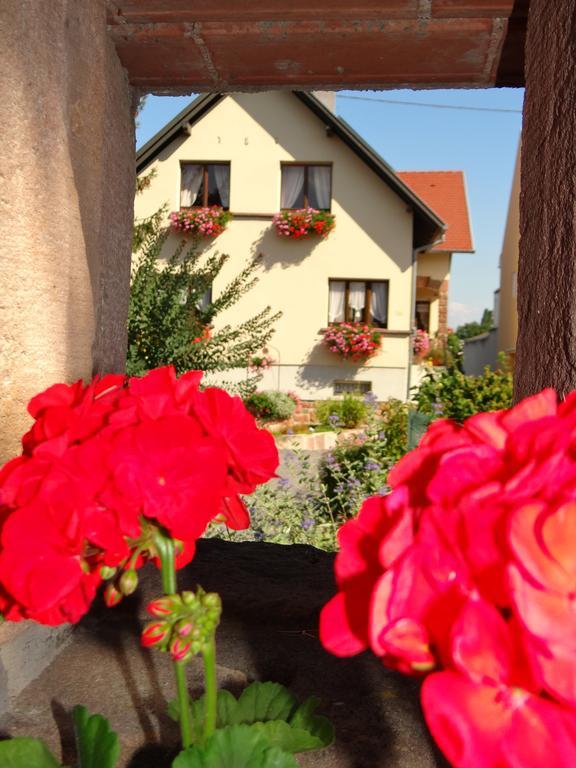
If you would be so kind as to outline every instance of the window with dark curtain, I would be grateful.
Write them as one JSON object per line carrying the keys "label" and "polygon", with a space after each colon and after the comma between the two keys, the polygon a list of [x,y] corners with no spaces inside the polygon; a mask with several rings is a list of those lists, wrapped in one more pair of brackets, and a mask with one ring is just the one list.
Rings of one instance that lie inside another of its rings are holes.
{"label": "window with dark curtain", "polygon": [[309,207],[321,210],[329,211],[331,206],[332,167],[329,165],[295,164],[283,164],[281,168],[281,209],[296,209]]}
{"label": "window with dark curtain", "polygon": [[182,163],[181,168],[181,193],[180,204],[182,208],[191,207],[199,207],[220,206],[225,209],[229,209],[230,199],[230,163]]}

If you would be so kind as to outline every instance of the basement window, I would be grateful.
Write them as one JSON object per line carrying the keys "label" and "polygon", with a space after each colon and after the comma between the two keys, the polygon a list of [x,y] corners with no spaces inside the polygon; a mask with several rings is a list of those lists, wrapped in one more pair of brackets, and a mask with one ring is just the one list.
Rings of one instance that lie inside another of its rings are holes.
{"label": "basement window", "polygon": [[344,395],[348,394],[357,395],[363,395],[372,391],[372,382],[368,381],[340,380],[334,381],[333,389],[335,395]]}

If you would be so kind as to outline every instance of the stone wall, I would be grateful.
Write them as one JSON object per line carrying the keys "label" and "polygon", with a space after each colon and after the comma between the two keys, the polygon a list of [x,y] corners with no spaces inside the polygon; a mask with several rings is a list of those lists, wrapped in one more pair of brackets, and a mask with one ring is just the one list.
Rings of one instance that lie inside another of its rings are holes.
{"label": "stone wall", "polygon": [[28,424],[24,406],[34,393],[56,381],[70,381],[91,375],[93,371],[120,370],[124,364],[134,180],[134,132],[131,90],[125,73],[106,34],[105,0],[3,0],[0,9],[0,63],[4,93],[0,105],[1,142],[0,147],[0,416],[1,424],[0,461],[17,452],[19,437]]}

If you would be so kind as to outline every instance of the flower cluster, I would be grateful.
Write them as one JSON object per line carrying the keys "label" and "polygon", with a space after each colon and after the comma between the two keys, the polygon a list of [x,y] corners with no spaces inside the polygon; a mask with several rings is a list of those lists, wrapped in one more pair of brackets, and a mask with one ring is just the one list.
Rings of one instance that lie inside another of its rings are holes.
{"label": "flower cluster", "polygon": [[228,223],[232,219],[232,214],[219,206],[210,206],[212,207],[191,208],[187,208],[171,213],[169,217],[171,224],[173,228],[188,234],[193,234],[208,238],[215,238],[225,230]]}
{"label": "flower cluster", "polygon": [[311,208],[291,210],[284,210],[274,215],[273,222],[278,236],[297,239],[311,235],[327,236],[335,227],[335,216],[328,212]]}
{"label": "flower cluster", "polygon": [[179,662],[187,662],[195,655],[202,653],[212,640],[221,616],[221,600],[217,593],[206,593],[199,587],[197,593],[185,591],[181,594],[168,595],[148,603],[147,612],[157,620],[147,624],[141,635],[141,642],[144,647],[156,647],[160,650],[169,652],[173,660]]}
{"label": "flower cluster", "polygon": [[340,552],[335,563],[339,592],[323,609],[320,635],[326,648],[343,657],[370,648],[386,665],[407,673],[428,674],[422,688],[423,709],[431,732],[451,763],[458,768],[534,768],[543,764],[568,768],[576,763],[576,392],[558,406],[554,391],[546,390],[511,409],[472,416],[462,426],[446,420],[433,423],[418,448],[405,456],[390,473],[391,494],[366,500],[358,516],[339,529]]}
{"label": "flower cluster", "polygon": [[86,612],[102,579],[113,578],[104,595],[111,606],[137,587],[136,569],[148,558],[157,558],[154,535],[160,529],[179,542],[178,567],[192,558],[196,541],[212,519],[223,520],[232,528],[246,528],[249,523],[248,513],[238,494],[247,494],[274,475],[279,459],[272,436],[259,429],[240,399],[214,387],[200,390],[201,372],[192,371],[177,378],[172,366],[150,371],[144,378],[128,378],[111,375],[88,384],[56,384],[32,399],[28,409],[35,422],[23,439],[23,454],[5,465],[0,474],[0,612],[9,620],[33,619],[44,624],[75,622]]}
{"label": "flower cluster", "polygon": [[428,334],[425,330],[417,329],[413,339],[413,352],[416,357],[423,358],[430,352],[430,339]]}
{"label": "flower cluster", "polygon": [[368,324],[343,322],[332,324],[324,331],[323,342],[330,351],[346,359],[357,361],[364,361],[377,354],[381,347],[382,335]]}
{"label": "flower cluster", "polygon": [[268,354],[268,351],[265,347],[260,354],[251,357],[249,363],[249,368],[253,370],[262,370],[270,368],[275,362],[273,358]]}

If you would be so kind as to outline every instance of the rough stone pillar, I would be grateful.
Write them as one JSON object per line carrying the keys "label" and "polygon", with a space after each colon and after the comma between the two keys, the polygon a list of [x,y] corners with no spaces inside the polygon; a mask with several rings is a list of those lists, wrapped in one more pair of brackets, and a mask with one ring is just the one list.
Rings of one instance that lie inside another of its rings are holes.
{"label": "rough stone pillar", "polygon": [[134,134],[131,90],[115,50],[106,35],[106,0],[1,0],[0,5],[0,66],[3,96],[0,102],[0,387],[0,461],[18,450],[18,440],[28,422],[24,407],[31,395],[51,383],[89,377],[94,370],[121,370],[124,363],[134,179]]}
{"label": "rough stone pillar", "polygon": [[555,387],[561,396],[576,387],[576,31],[576,0],[558,0],[551,6],[549,0],[530,0],[526,54],[526,87],[522,141],[520,222],[520,252],[518,274],[518,316],[519,328],[516,357],[515,398],[519,399],[549,386]]}

